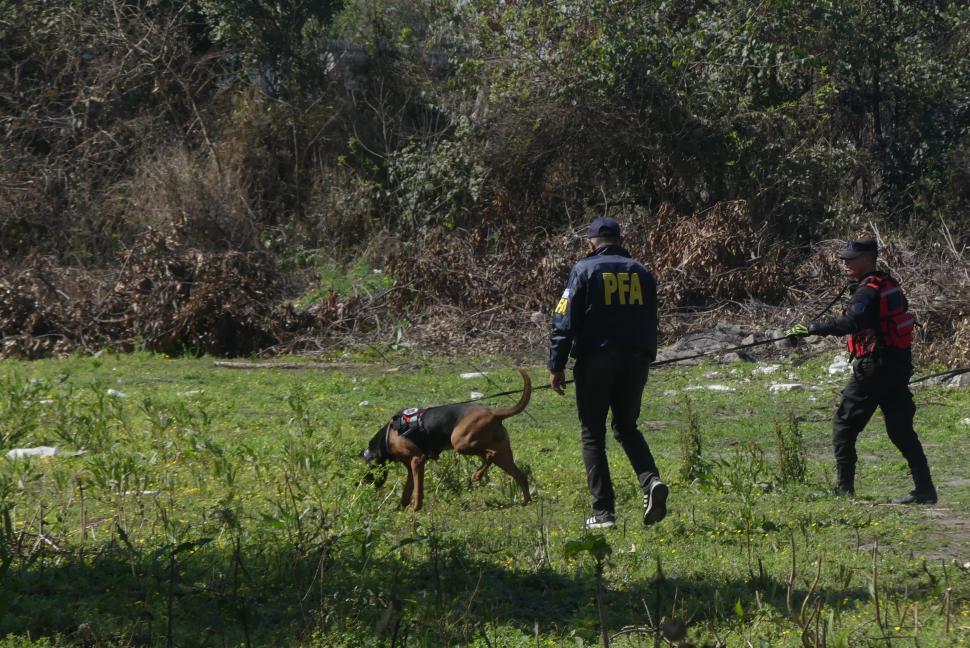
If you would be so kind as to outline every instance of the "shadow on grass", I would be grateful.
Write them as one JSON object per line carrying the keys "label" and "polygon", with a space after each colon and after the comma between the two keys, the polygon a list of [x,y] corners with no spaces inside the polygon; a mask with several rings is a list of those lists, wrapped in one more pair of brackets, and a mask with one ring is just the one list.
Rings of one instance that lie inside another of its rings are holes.
{"label": "shadow on grass", "polygon": [[[466,643],[508,625],[529,636],[538,625],[540,632],[594,638],[599,631],[594,595],[596,585],[589,566],[572,564],[567,574],[544,567],[529,571],[515,570],[470,555],[464,546],[454,542],[401,548],[377,560],[352,544],[319,546],[303,556],[268,544],[247,546],[240,551],[204,545],[179,555],[174,566],[167,557],[140,555],[119,544],[106,545],[93,555],[49,555],[0,577],[0,635],[61,636],[65,643],[84,645],[163,645],[170,640],[180,646],[291,645],[316,637],[320,645],[386,645],[406,639],[436,645]],[[659,582],[647,580],[604,592],[609,629],[648,622],[645,606],[668,616],[676,598],[679,617],[695,619],[695,623],[737,621],[735,606],[739,599],[751,614],[757,591],[762,605],[786,615],[786,584],[772,579],[710,581],[676,577]],[[868,599],[867,591],[819,588],[816,592],[829,605]],[[800,606],[806,590],[794,591],[794,606]]]}

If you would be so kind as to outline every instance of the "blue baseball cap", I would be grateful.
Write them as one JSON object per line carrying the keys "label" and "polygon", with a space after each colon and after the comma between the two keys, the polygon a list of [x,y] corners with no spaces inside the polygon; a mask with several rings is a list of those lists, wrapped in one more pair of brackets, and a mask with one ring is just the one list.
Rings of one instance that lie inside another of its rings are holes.
{"label": "blue baseball cap", "polygon": [[591,223],[587,231],[587,238],[605,237],[618,238],[622,235],[619,224],[613,219],[606,217],[599,217]]}

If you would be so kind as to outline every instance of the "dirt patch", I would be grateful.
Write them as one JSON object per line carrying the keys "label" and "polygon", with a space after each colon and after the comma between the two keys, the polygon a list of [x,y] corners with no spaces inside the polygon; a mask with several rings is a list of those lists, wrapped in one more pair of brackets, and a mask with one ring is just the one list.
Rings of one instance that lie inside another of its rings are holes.
{"label": "dirt patch", "polygon": [[921,546],[926,547],[921,551],[917,549],[918,553],[930,559],[954,560],[962,565],[970,560],[970,516],[944,507],[935,507],[926,511],[927,518],[931,523],[933,528],[923,533],[919,539]]}

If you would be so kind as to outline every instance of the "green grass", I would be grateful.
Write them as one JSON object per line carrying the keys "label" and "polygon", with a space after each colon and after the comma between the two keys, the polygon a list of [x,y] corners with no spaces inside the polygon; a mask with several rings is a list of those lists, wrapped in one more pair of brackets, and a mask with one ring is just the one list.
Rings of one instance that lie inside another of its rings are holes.
{"label": "green grass", "polygon": [[[372,358],[360,357],[361,367],[336,371],[243,371],[214,368],[210,358],[177,360],[142,354],[0,364],[0,435],[4,448],[43,445],[86,452],[78,456],[0,462],[0,638],[0,647],[79,645],[197,645],[414,646],[568,646],[597,644],[600,634],[599,597],[606,627],[616,646],[655,646],[643,627],[683,620],[697,645],[802,646],[803,625],[825,636],[825,646],[970,646],[970,574],[960,566],[970,560],[970,487],[966,465],[970,392],[932,387],[917,391],[917,425],[942,495],[940,507],[902,508],[886,502],[910,488],[904,461],[886,437],[878,413],[860,439],[857,499],[831,498],[830,422],[843,378],[825,375],[826,359],[813,359],[791,370],[821,390],[769,395],[767,386],[784,378],[753,373],[754,364],[665,369],[652,372],[639,421],[672,490],[668,519],[644,529],[635,478],[619,446],[610,438],[608,451],[617,492],[619,527],[610,533],[585,534],[581,528],[588,504],[574,400],[536,391],[526,413],[508,421],[517,462],[532,477],[533,504],[522,508],[513,481],[494,467],[483,486],[468,483],[477,462],[446,453],[428,469],[425,509],[416,515],[397,507],[404,470],[395,466],[382,490],[364,483],[357,455],[390,414],[403,406],[444,403],[519,386],[511,361],[496,357],[449,361],[395,352],[405,369],[389,373]],[[689,484],[681,480],[681,447],[688,395],[702,440],[703,477]],[[775,426],[787,432],[795,416],[808,472],[803,482],[781,477]],[[486,368],[494,383],[457,377],[473,365]],[[685,389],[712,381],[734,387],[734,394]],[[539,385],[547,374],[537,364],[530,372]]]}

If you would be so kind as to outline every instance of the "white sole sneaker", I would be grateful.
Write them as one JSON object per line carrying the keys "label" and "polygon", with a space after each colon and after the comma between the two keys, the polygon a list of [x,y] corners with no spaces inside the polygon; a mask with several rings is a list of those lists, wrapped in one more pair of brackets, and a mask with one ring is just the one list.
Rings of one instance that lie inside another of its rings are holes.
{"label": "white sole sneaker", "polygon": [[647,502],[644,513],[644,525],[651,525],[661,521],[667,514],[666,501],[669,494],[669,487],[661,481],[656,481],[651,485],[649,493],[646,498]]}
{"label": "white sole sneaker", "polygon": [[585,529],[608,529],[615,528],[616,524],[615,520],[611,519],[606,519],[591,517],[585,521]]}

